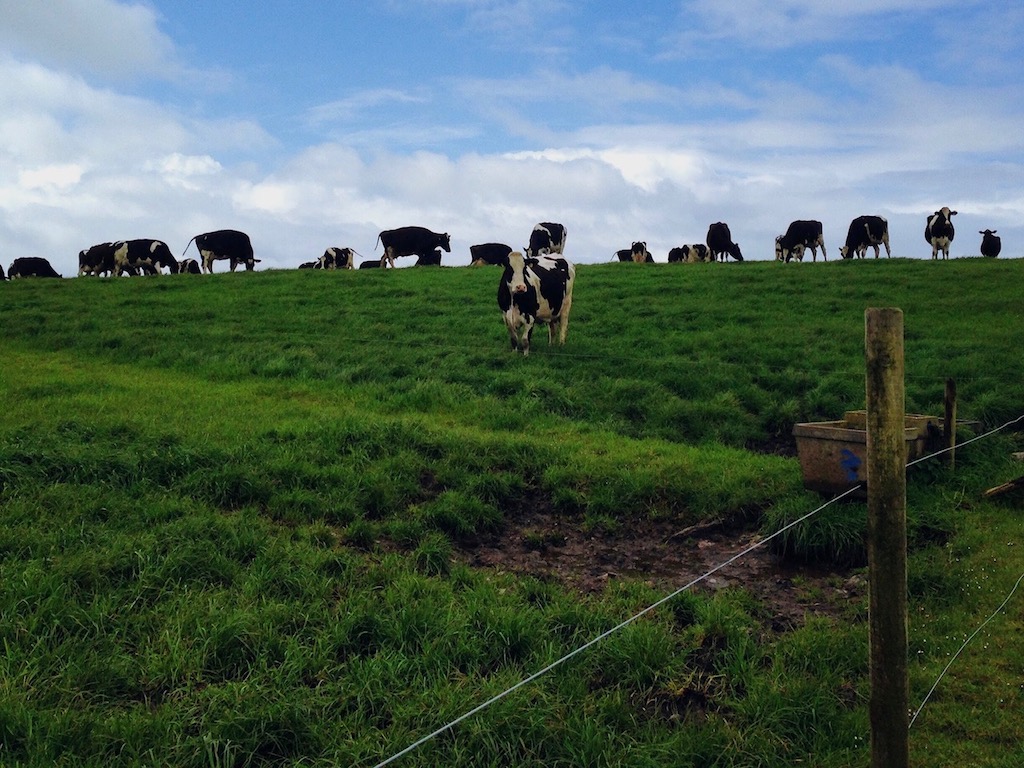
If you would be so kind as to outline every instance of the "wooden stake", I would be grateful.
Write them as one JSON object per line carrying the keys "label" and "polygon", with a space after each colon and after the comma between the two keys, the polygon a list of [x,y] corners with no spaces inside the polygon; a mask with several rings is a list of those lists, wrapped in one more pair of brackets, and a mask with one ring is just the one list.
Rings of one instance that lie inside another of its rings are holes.
{"label": "wooden stake", "polygon": [[866,395],[867,415],[866,469],[868,500],[869,609],[871,694],[869,708],[871,731],[871,768],[907,768],[909,764],[909,710],[907,602],[906,465],[903,312],[897,308],[867,309],[865,316]]}
{"label": "wooden stake", "polygon": [[955,469],[956,422],[956,408],[957,392],[955,380],[950,378],[946,380],[944,401],[945,405],[944,428],[945,447],[949,449],[948,458],[948,463],[951,470]]}

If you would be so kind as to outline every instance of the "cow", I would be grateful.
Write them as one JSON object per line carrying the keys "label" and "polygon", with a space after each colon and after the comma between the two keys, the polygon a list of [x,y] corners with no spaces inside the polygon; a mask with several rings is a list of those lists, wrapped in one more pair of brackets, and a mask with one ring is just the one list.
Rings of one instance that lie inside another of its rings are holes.
{"label": "cow", "polygon": [[414,255],[422,257],[431,254],[436,248],[440,248],[447,252],[451,252],[449,233],[440,234],[423,227],[415,226],[408,226],[392,230],[381,231],[378,236],[378,242],[384,246],[384,252],[380,260],[380,265],[384,267],[386,263],[393,267],[395,258],[405,256]]}
{"label": "cow", "polygon": [[524,251],[527,258],[534,258],[542,254],[563,254],[567,235],[567,230],[564,225],[552,222],[541,222],[536,225],[530,235],[529,244]]}
{"label": "cow", "polygon": [[117,245],[113,242],[106,242],[91,246],[79,252],[79,265],[78,276],[109,276],[115,274],[114,252]]}
{"label": "cow", "polygon": [[179,274],[201,274],[201,268],[197,260],[193,258],[189,258],[179,261]]}
{"label": "cow", "polygon": [[549,330],[549,344],[553,344],[557,335],[559,344],[565,344],[576,269],[573,263],[561,256],[547,254],[532,258],[525,257],[520,251],[514,251],[508,256],[498,287],[497,300],[509,335],[512,351],[521,351],[524,356],[529,355],[532,332],[536,323],[547,323]]}
{"label": "cow", "polygon": [[304,262],[299,265],[298,269],[302,270],[305,269],[315,269],[319,268],[319,262]]}
{"label": "cow", "polygon": [[1001,238],[996,235],[996,230],[990,230],[978,231],[983,237],[980,249],[982,256],[994,258],[998,256],[1001,250]]}
{"label": "cow", "polygon": [[512,251],[511,247],[503,243],[486,243],[470,246],[471,259],[470,266],[479,266],[492,265],[499,266],[504,264],[507,260],[508,256]]}
{"label": "cow", "polygon": [[816,262],[817,248],[821,247],[823,254],[823,259],[827,262],[827,254],[823,238],[823,229],[821,221],[809,220],[798,220],[792,222],[787,229],[786,234],[776,237],[776,259],[787,263],[792,260],[802,261],[806,248],[810,248],[812,252],[812,260]]}
{"label": "cow", "polygon": [[682,246],[673,248],[669,251],[668,258],[668,263],[695,263],[712,261],[708,247],[704,244],[686,244]]}
{"label": "cow", "polygon": [[887,253],[887,257],[891,257],[888,226],[887,220],[881,216],[866,215],[853,218],[849,227],[845,245],[840,248],[840,254],[843,259],[850,259],[856,257],[865,258],[868,246],[874,247],[876,260],[880,256],[879,245],[884,245]]}
{"label": "cow", "polygon": [[654,263],[653,256],[647,251],[645,242],[633,242],[630,249],[623,249],[616,251],[616,256],[619,262],[645,263]]}
{"label": "cow", "polygon": [[354,261],[355,251],[351,248],[328,247],[315,265],[317,269],[354,269]]}
{"label": "cow", "polygon": [[723,222],[717,222],[710,225],[706,239],[707,246],[711,257],[711,261],[719,260],[724,262],[729,255],[737,261],[744,261],[739,245],[732,241],[731,233],[727,224]]}
{"label": "cow", "polygon": [[371,260],[363,261],[358,267],[360,270],[365,269],[380,268],[382,265],[381,261],[375,259]]}
{"label": "cow", "polygon": [[121,274],[126,271],[136,270],[151,274],[161,274],[161,270],[166,267],[172,274],[176,274],[179,269],[178,261],[172,255],[167,245],[162,241],[149,239],[135,239],[126,241],[119,241],[114,244],[114,265],[116,274]]}
{"label": "cow", "polygon": [[194,236],[186,246],[186,252],[189,245],[194,241],[202,259],[203,271],[212,275],[212,261],[227,259],[230,265],[230,271],[234,272],[238,264],[245,264],[247,271],[253,271],[255,263],[259,263],[260,259],[255,258],[249,235],[240,231],[227,229],[210,232]]}
{"label": "cow", "polygon": [[415,266],[441,266],[442,254],[441,249],[436,249],[430,253],[418,256]]}
{"label": "cow", "polygon": [[943,207],[926,219],[925,239],[932,247],[932,260],[937,259],[939,249],[943,254],[943,260],[948,260],[950,246],[955,236],[955,232],[951,217],[957,215],[957,211],[951,210],[947,207]]}
{"label": "cow", "polygon": [[5,281],[8,279],[7,278],[4,272],[2,265],[0,265],[0,281]]}
{"label": "cow", "polygon": [[8,270],[8,278],[12,280],[14,279],[32,277],[55,278],[63,277],[55,271],[47,259],[40,257],[20,257],[14,259]]}

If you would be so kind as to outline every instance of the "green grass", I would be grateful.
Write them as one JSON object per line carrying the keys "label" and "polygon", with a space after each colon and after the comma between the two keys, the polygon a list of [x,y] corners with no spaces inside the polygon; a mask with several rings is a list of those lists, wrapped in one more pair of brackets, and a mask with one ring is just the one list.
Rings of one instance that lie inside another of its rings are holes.
{"label": "green grass", "polygon": [[[711,519],[757,520],[770,533],[821,501],[803,489],[796,459],[759,450],[787,442],[796,421],[832,419],[863,404],[863,313],[866,306],[898,306],[905,310],[908,412],[941,413],[944,379],[957,379],[960,415],[993,427],[1024,412],[1019,357],[1024,315],[1017,311],[1024,261],[960,260],[942,264],[901,260],[820,265],[582,265],[567,346],[550,348],[541,336],[529,359],[510,354],[495,300],[496,270],[445,269],[339,273],[285,272],[108,280],[22,281],[0,285],[0,683],[0,764],[18,766],[154,765],[373,765],[612,627],[662,596],[640,580],[621,579],[599,595],[576,595],[552,582],[467,567],[464,554],[529,511],[541,510],[596,536],[623,532],[644,518],[685,526]],[[402,759],[398,766],[638,766],[867,765],[866,607],[857,597],[837,620],[818,619],[779,635],[762,605],[742,590],[684,595]],[[927,464],[909,474],[912,705],[916,705],[959,644],[999,604],[1021,572],[1020,496],[982,501],[981,491],[1020,473],[1007,457],[1020,437],[1002,436],[960,450],[955,473]],[[947,678],[911,733],[914,764],[1011,766],[1022,762],[1020,603],[988,627]],[[796,561],[849,566],[863,562],[864,504],[838,504],[777,540],[777,550]],[[538,550],[559,544],[538,530],[526,544]]]}

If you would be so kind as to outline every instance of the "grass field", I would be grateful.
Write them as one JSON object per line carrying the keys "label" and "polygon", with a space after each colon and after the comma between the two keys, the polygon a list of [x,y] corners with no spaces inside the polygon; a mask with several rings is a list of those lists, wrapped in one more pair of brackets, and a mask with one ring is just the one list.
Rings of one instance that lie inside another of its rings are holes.
{"label": "grass field", "polygon": [[[803,488],[790,434],[797,421],[833,419],[864,404],[864,309],[898,305],[905,313],[908,412],[941,413],[945,379],[957,380],[960,416],[993,428],[1024,414],[1020,353],[1024,332],[1024,260],[895,261],[814,264],[580,265],[567,346],[551,348],[538,333],[529,359],[511,353],[495,300],[499,272],[493,268],[261,273],[0,283],[0,643],[0,765],[373,766],[658,600],[664,594],[644,577],[616,579],[603,592],[580,594],[556,580],[467,565],[474,547],[537,508],[569,527],[627,546],[631,527],[657,520],[682,528],[709,520],[739,520],[770,533],[821,503]],[[856,594],[782,632],[754,591],[731,588],[685,594],[394,763],[403,766],[860,766],[868,764],[866,602]],[[1023,570],[1020,494],[985,501],[980,492],[1019,475],[1020,433],[1007,431],[961,450],[954,473],[931,463],[909,473],[911,701],[918,704],[962,642],[1002,602]],[[914,765],[1024,765],[1024,612],[1018,595],[959,658],[910,732]],[[788,534],[776,549],[791,561],[847,579],[863,557],[864,505],[838,504]]]}

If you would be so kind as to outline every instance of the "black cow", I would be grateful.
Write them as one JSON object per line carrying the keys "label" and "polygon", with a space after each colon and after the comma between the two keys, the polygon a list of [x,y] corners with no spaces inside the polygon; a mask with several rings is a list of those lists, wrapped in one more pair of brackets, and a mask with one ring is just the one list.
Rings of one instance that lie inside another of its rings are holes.
{"label": "black cow", "polygon": [[380,268],[382,265],[381,261],[375,260],[370,260],[364,261],[357,267],[361,270],[363,269]]}
{"label": "black cow", "polygon": [[32,277],[55,278],[63,277],[55,271],[47,259],[40,257],[20,257],[13,260],[8,270],[8,276],[10,280],[21,278]]}
{"label": "black cow", "polygon": [[202,259],[203,272],[212,274],[212,261],[227,259],[230,265],[230,271],[234,272],[238,264],[245,264],[247,271],[253,271],[254,265],[261,260],[255,259],[250,237],[245,233],[240,231],[227,229],[210,232],[198,235],[192,238],[186,246],[186,252],[189,245],[194,241]]}
{"label": "black cow", "polygon": [[354,263],[355,251],[351,248],[328,247],[325,251],[316,264],[315,268],[320,269],[354,269]]}
{"label": "black cow", "polygon": [[441,248],[447,252],[451,252],[449,233],[439,234],[423,227],[415,226],[408,226],[392,230],[382,231],[378,236],[378,242],[384,246],[384,253],[380,260],[381,267],[388,263],[393,268],[395,257],[414,255],[421,257],[430,255],[436,248]]}
{"label": "black cow", "polygon": [[0,281],[5,281],[8,279],[7,278],[4,272],[2,265],[0,265]]}
{"label": "black cow", "polygon": [[515,251],[509,254],[498,288],[497,299],[509,335],[512,351],[521,351],[525,357],[529,354],[531,336],[536,323],[547,323],[549,327],[549,343],[553,344],[557,335],[559,344],[565,344],[575,276],[575,266],[562,256],[544,255],[534,258],[526,258],[521,252]]}
{"label": "black cow", "polygon": [[849,227],[845,245],[840,248],[840,254],[843,259],[850,259],[856,257],[865,258],[867,249],[870,246],[874,248],[876,260],[880,256],[879,245],[884,245],[887,253],[887,257],[891,257],[888,226],[887,220],[880,216],[867,215],[854,218]]}
{"label": "black cow", "polygon": [[563,254],[568,231],[564,225],[552,222],[541,222],[536,225],[530,235],[529,244],[525,250],[526,258],[534,258],[542,254]]}
{"label": "black cow", "polygon": [[994,258],[998,256],[1001,251],[1001,238],[996,235],[996,230],[990,230],[978,231],[983,237],[980,249],[982,256]]}
{"label": "black cow", "polygon": [[109,276],[115,274],[114,255],[116,244],[112,242],[106,242],[91,246],[87,249],[80,251],[78,276]]}
{"label": "black cow", "polygon": [[471,258],[470,266],[501,265],[506,263],[509,255],[512,251],[511,247],[502,243],[485,243],[470,246]]}
{"label": "black cow", "polygon": [[418,256],[415,266],[441,266],[442,253],[440,249],[436,249],[430,253]]}
{"label": "black cow", "polygon": [[119,241],[114,244],[114,259],[115,273],[120,274],[126,271],[136,270],[151,274],[161,274],[162,268],[167,268],[171,274],[176,274],[180,266],[164,241],[148,239],[135,239],[126,241]]}
{"label": "black cow", "polygon": [[743,261],[743,257],[738,244],[732,241],[731,233],[727,224],[723,222],[716,222],[709,226],[706,241],[712,261],[719,260],[725,262],[727,254],[737,261]]}
{"label": "black cow", "polygon": [[304,262],[299,265],[298,269],[302,270],[303,269],[315,269],[319,268],[319,262]]}
{"label": "black cow", "polygon": [[937,259],[939,250],[943,251],[943,259],[947,260],[949,256],[949,248],[955,236],[955,232],[951,217],[958,214],[956,210],[950,210],[947,206],[937,210],[926,220],[925,239],[932,247],[932,260]]}
{"label": "black cow", "polygon": [[810,248],[812,252],[812,260],[816,261],[817,247],[821,247],[823,254],[823,259],[827,262],[827,254],[823,238],[823,229],[821,221],[811,220],[798,220],[792,222],[787,229],[786,233],[776,238],[776,259],[787,263],[792,260],[802,261],[806,248]]}
{"label": "black cow", "polygon": [[189,258],[179,261],[179,273],[184,274],[201,274],[201,268],[197,260],[193,258]]}

